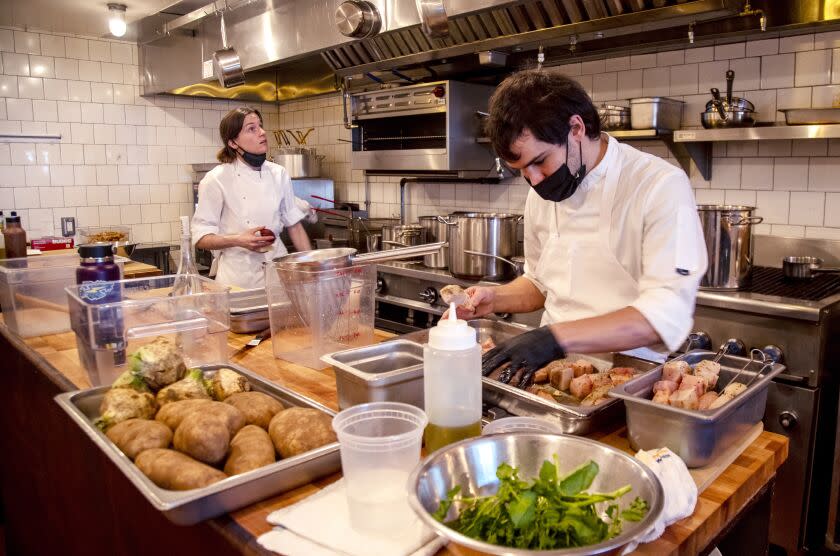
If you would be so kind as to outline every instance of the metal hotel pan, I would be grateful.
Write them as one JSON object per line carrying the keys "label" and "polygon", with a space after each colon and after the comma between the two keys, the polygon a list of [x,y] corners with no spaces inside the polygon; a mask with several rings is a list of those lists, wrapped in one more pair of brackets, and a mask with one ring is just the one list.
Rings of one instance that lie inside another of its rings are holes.
{"label": "metal hotel pan", "polygon": [[[519,388],[487,377],[483,377],[483,402],[499,407],[512,414],[520,416],[533,416],[556,423],[567,434],[588,434],[620,418],[622,414],[622,405],[613,400],[591,407],[548,400]],[[491,319],[475,319],[468,324],[476,329],[479,343],[491,338],[494,342],[499,343],[531,329],[524,326]],[[590,355],[567,354],[567,358],[588,360],[598,369],[616,366],[631,367],[643,372],[653,369],[657,364],[617,353]],[[428,341],[428,329],[404,335],[404,339],[422,343]]]}
{"label": "metal hotel pan", "polygon": [[265,288],[249,289],[250,290],[233,291],[229,293],[230,313],[230,322],[231,332],[244,334],[262,331],[269,327],[268,301]]}
{"label": "metal hotel pan", "polygon": [[[99,414],[99,406],[109,386],[59,394],[55,400],[119,469],[152,505],[176,525],[191,525],[238,509],[269,497],[292,489],[340,470],[339,443],[333,443],[290,458],[284,459],[252,471],[233,476],[203,488],[184,491],[164,490],[153,483],[92,423]],[[207,373],[223,367],[232,369],[248,378],[253,390],[272,396],[287,406],[314,408],[332,417],[335,412],[320,404],[283,387],[268,381],[235,364],[200,366]]]}
{"label": "metal hotel pan", "polygon": [[[785,369],[783,365],[773,364],[741,394],[733,400],[714,410],[689,410],[652,402],[653,384],[662,378],[662,366],[611,390],[609,395],[625,401],[628,436],[632,448],[646,450],[666,446],[682,458],[688,467],[701,467],[708,464],[754,425],[760,421],[764,415],[770,381]],[[720,360],[721,368],[718,384],[725,385],[742,369],[747,366],[741,373],[738,382],[749,383],[763,367],[762,363],[741,357],[726,355]],[[693,366],[701,361],[715,359],[716,352],[695,350],[676,358]]]}

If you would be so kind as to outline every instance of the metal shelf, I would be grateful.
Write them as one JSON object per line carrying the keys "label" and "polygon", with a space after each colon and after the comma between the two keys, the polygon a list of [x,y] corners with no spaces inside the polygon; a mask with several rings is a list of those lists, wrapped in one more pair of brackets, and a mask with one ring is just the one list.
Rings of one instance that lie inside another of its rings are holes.
{"label": "metal shelf", "polygon": [[840,124],[804,125],[793,125],[789,126],[785,124],[739,128],[699,129],[676,130],[673,135],[674,142],[681,143],[732,141],[774,140],[811,139],[840,138]]}
{"label": "metal shelf", "polygon": [[687,175],[690,171],[690,160],[694,160],[698,168],[706,180],[710,179],[711,173],[711,145],[703,143],[696,144],[682,143],[678,144],[675,140],[676,131],[666,130],[649,129],[645,130],[621,130],[607,131],[610,135],[619,140],[658,140],[663,142],[675,157]]}

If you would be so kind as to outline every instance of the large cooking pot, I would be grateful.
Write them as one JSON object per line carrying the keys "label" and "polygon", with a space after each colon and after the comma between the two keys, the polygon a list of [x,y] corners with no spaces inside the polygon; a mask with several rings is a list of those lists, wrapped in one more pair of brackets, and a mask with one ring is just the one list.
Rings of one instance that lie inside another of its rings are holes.
{"label": "large cooking pot", "polygon": [[[439,216],[422,216],[418,218],[420,224],[426,231],[426,241],[431,242],[443,242],[448,241],[448,227],[444,219]],[[422,261],[425,267],[437,269],[444,269],[448,267],[449,247],[444,247],[440,252],[424,256]]]}
{"label": "large cooking pot", "polygon": [[320,177],[321,171],[321,162],[324,158],[324,155],[319,155],[312,149],[298,147],[278,148],[272,155],[272,160],[285,168],[291,179],[304,178],[315,178]]}
{"label": "large cooking pot", "polygon": [[[418,224],[400,224],[396,225],[386,225],[381,227],[381,242],[383,250],[389,250],[402,247],[409,247],[419,245],[426,243],[426,230]],[[422,260],[422,256],[417,258],[407,259],[417,261]]]}
{"label": "large cooking pot", "polygon": [[749,276],[752,266],[752,226],[763,221],[762,217],[751,216],[756,207],[737,205],[698,205],[698,211],[706,243],[709,264],[707,271],[701,280],[700,288],[712,290],[736,290],[742,287]]}
{"label": "large cooking pot", "polygon": [[497,281],[509,279],[514,276],[515,265],[498,259],[509,259],[516,255],[517,237],[517,225],[523,215],[499,213],[477,213],[454,213],[445,220],[449,228],[448,234],[449,242],[449,271],[457,278],[468,280],[486,280]]}

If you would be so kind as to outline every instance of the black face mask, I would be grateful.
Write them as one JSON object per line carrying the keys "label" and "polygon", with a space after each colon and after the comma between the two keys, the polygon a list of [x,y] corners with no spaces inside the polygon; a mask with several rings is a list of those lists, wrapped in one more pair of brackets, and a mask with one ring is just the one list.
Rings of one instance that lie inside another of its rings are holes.
{"label": "black face mask", "polygon": [[[586,173],[586,166],[582,164],[576,173],[572,174],[568,167],[568,148],[567,146],[566,162],[555,172],[551,175],[544,178],[540,183],[532,187],[535,191],[542,199],[556,202],[560,202],[570,197],[574,194]],[[582,146],[579,144],[581,156],[582,163]]]}
{"label": "black face mask", "polygon": [[240,155],[247,164],[254,168],[258,169],[262,166],[266,159],[266,154],[256,154],[245,151],[242,147],[237,144],[237,147],[241,150]]}

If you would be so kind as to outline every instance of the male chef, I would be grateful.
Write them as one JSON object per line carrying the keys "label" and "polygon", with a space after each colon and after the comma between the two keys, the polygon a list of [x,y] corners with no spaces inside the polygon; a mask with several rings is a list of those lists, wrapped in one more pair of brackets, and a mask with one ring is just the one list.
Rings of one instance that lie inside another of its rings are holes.
{"label": "male chef", "polygon": [[556,73],[535,70],[516,73],[500,84],[490,101],[487,131],[495,151],[531,185],[525,205],[525,274],[514,281],[497,287],[474,287],[467,290],[475,310],[458,309],[459,318],[476,318],[489,313],[521,313],[545,308],[540,327],[499,345],[484,355],[484,374],[509,361],[514,373],[521,368],[524,376],[567,353],[587,353],[629,351],[646,358],[661,361],[666,350],[676,350],[683,342],[692,327],[696,291],[707,264],[705,244],[690,183],[684,171],[664,160],[624,144],[601,132],[598,113],[584,89],[576,81]]}

